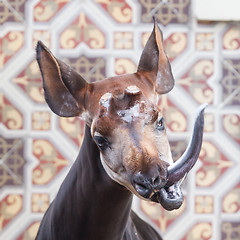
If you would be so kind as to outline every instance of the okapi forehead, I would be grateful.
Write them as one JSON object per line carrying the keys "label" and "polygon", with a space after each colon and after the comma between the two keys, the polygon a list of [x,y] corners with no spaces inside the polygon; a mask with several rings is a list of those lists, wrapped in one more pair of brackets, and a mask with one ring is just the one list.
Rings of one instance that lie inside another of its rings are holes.
{"label": "okapi forehead", "polygon": [[95,126],[100,133],[104,135],[108,132],[115,128],[117,124],[129,125],[130,124],[134,125],[140,122],[146,124],[153,122],[157,119],[158,115],[158,110],[156,106],[152,102],[145,98],[142,92],[137,86],[133,85],[134,86],[129,86],[122,92],[117,90],[112,93],[105,93],[100,99],[99,103],[100,109]]}

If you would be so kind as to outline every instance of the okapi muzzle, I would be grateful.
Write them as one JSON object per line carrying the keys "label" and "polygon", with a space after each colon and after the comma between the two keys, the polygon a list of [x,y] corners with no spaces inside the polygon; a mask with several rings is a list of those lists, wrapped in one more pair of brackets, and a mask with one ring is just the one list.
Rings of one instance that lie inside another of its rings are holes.
{"label": "okapi muzzle", "polygon": [[136,73],[112,77],[95,83],[88,83],[76,72],[72,68],[56,58],[42,42],[38,42],[37,49],[37,58],[43,79],[43,84],[46,101],[53,112],[62,117],[81,116],[90,128],[92,137],[99,149],[101,164],[110,178],[127,188],[134,194],[141,198],[159,203],[167,210],[177,209],[182,205],[183,197],[180,187],[180,183],[197,161],[201,149],[204,123],[204,117],[203,113],[206,105],[199,106],[191,140],[183,156],[175,162],[173,162],[167,137],[164,117],[157,104],[157,95],[168,93],[174,87],[174,80],[169,62],[163,48],[163,40],[161,31],[155,22],[153,31],[142,53]]}

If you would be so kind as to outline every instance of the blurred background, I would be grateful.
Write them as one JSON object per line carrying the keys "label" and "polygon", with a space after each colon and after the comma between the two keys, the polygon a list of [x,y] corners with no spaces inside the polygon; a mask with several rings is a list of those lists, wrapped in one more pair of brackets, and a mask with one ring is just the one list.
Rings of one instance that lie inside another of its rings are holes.
{"label": "blurred background", "polygon": [[198,106],[203,103],[209,103],[205,116],[205,129],[204,140],[199,160],[183,185],[185,200],[183,205],[178,211],[166,212],[160,205],[134,199],[134,208],[140,216],[149,222],[168,240],[222,239],[231,240],[240,239],[240,153],[239,149],[240,137],[240,43],[239,0],[227,0],[228,8],[225,4],[226,0],[158,0],[57,0],[53,1],[41,0],[24,1],[20,0],[0,0],[0,240],[29,240],[34,238],[43,214],[55,196],[60,185],[76,157],[83,139],[84,123],[78,118],[59,118],[50,111],[44,100],[40,75],[35,59],[35,48],[37,40],[42,40],[56,56],[68,63],[90,82],[99,81],[106,77],[135,72],[141,52],[153,27],[152,16],[155,16],[163,32],[165,48],[171,64],[176,83],[174,90],[160,98],[159,103],[166,117],[167,130],[174,159],[178,158],[186,148],[193,127],[195,112]]}

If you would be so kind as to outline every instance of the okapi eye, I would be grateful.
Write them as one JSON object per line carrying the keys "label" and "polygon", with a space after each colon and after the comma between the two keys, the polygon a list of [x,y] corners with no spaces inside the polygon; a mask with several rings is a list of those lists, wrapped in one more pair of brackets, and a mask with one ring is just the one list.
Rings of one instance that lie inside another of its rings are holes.
{"label": "okapi eye", "polygon": [[164,118],[162,117],[157,123],[157,129],[161,131],[165,129],[164,122]]}
{"label": "okapi eye", "polygon": [[99,136],[94,136],[94,139],[96,143],[100,149],[100,150],[104,151],[108,146],[109,148],[109,143],[107,139],[103,137]]}

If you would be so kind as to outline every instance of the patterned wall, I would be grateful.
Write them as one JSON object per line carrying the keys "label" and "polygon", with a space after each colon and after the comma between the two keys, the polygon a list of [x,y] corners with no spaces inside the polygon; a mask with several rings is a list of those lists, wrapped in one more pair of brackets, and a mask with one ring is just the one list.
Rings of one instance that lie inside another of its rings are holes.
{"label": "patterned wall", "polygon": [[37,40],[41,39],[53,51],[56,56],[63,59],[76,69],[89,81],[99,81],[105,77],[135,71],[143,47],[152,29],[152,15],[155,15],[164,34],[166,50],[170,60],[177,85],[170,94],[162,96],[159,103],[166,116],[169,137],[174,158],[178,158],[184,150],[189,139],[194,119],[194,112],[198,105],[205,102],[209,104],[205,118],[206,122],[203,146],[198,162],[184,183],[185,203],[179,210],[171,212],[164,211],[160,205],[134,199],[134,207],[142,217],[150,222],[167,239],[186,240],[205,239],[240,239],[240,154],[239,150],[240,138],[240,118],[239,114],[240,94],[240,23],[208,22],[197,22],[193,15],[191,0],[72,0],[34,0],[30,1],[18,0],[1,0],[0,5],[0,143],[0,238],[4,240],[34,239],[38,227],[43,214],[54,197],[59,186],[75,158],[82,141],[84,123],[77,118],[61,119],[50,112],[44,101],[39,70],[36,64],[34,48]]}

